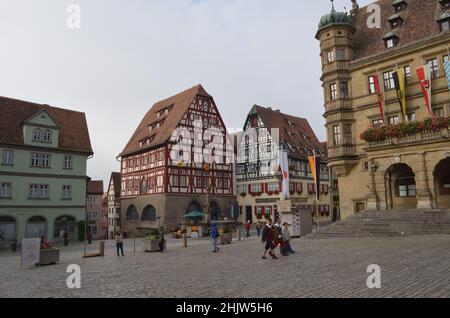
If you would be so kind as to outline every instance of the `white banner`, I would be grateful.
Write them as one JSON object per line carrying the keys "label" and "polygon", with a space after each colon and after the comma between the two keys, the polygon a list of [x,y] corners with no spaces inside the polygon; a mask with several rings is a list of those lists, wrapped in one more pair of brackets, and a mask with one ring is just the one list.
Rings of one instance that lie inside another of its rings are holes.
{"label": "white banner", "polygon": [[22,242],[21,257],[21,261],[22,267],[25,266],[33,266],[38,263],[39,263],[40,259],[40,245],[41,241],[40,238],[30,238],[26,239],[23,239]]}
{"label": "white banner", "polygon": [[281,150],[279,153],[279,161],[281,169],[282,175],[282,187],[281,191],[283,200],[284,199],[288,199],[290,194],[289,189],[289,172],[288,153],[285,151]]}

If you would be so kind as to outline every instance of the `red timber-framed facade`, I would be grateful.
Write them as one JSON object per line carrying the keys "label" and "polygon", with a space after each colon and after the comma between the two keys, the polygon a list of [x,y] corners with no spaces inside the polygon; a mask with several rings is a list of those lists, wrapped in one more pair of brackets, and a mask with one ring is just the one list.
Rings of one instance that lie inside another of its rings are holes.
{"label": "red timber-framed facade", "polygon": [[121,160],[121,228],[129,236],[141,236],[162,225],[168,230],[186,222],[184,215],[190,212],[196,211],[208,213],[205,220],[230,218],[230,212],[236,200],[233,191],[233,164],[226,152],[233,152],[229,145],[225,126],[213,98],[199,85],[153,105],[140,124],[122,153],[119,156]]}

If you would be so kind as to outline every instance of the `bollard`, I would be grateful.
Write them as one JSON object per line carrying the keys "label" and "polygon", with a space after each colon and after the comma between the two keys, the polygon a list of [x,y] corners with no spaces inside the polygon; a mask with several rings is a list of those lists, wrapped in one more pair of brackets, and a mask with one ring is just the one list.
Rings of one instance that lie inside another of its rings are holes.
{"label": "bollard", "polygon": [[103,240],[100,241],[100,246],[99,255],[102,257],[104,257],[105,253],[105,241]]}
{"label": "bollard", "polygon": [[241,231],[242,230],[238,229],[237,230],[238,241],[241,242]]}
{"label": "bollard", "polygon": [[183,247],[187,248],[188,247],[187,242],[187,234],[185,233],[184,232],[182,236],[183,238]]}

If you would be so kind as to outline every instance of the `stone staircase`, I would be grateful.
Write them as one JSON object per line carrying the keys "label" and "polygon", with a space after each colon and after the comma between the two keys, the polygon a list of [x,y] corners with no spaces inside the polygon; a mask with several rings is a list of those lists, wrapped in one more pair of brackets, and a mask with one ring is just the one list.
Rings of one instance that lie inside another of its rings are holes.
{"label": "stone staircase", "polygon": [[368,211],[350,217],[342,221],[337,222],[312,233],[306,238],[348,237],[392,237],[416,235],[439,234],[450,234],[450,210],[393,210],[391,211]]}

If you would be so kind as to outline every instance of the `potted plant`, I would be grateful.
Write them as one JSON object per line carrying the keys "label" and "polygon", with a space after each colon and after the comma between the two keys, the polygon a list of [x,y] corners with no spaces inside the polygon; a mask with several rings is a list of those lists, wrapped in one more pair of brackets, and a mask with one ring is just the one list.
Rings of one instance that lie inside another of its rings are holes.
{"label": "potted plant", "polygon": [[144,248],[145,252],[159,252],[160,250],[159,244],[160,242],[160,233],[158,229],[151,229],[150,233],[144,238]]}
{"label": "potted plant", "polygon": [[221,239],[221,243],[222,245],[227,244],[231,244],[232,240],[232,234],[228,227],[226,225],[223,229],[223,233],[220,237]]}

